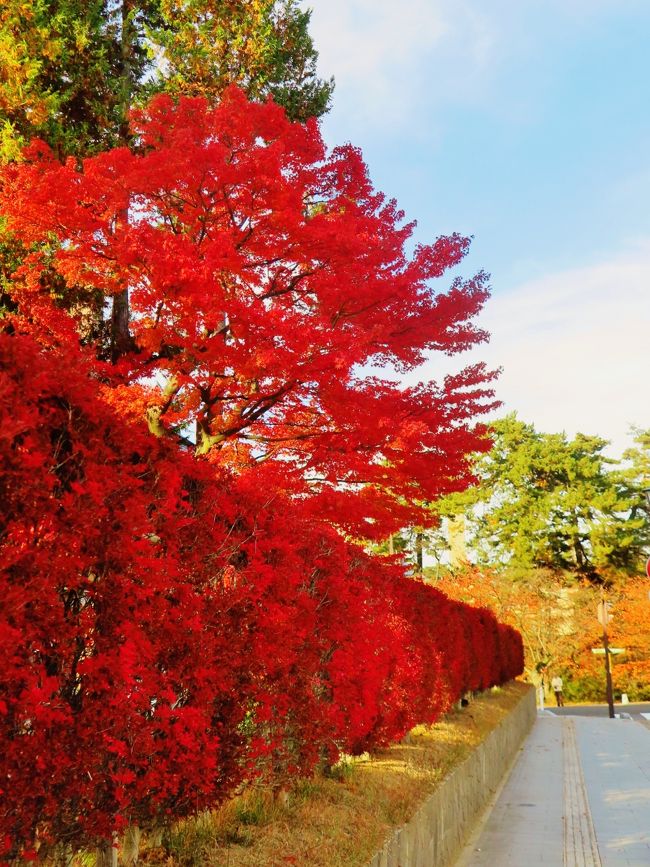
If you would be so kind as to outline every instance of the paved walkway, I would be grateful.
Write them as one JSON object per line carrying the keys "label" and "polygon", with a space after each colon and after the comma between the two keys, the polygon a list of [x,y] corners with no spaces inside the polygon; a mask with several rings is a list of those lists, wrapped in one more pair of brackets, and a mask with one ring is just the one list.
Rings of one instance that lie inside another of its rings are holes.
{"label": "paved walkway", "polygon": [[562,716],[540,714],[506,782],[457,862],[456,867],[615,867],[650,867],[650,730],[638,720]]}

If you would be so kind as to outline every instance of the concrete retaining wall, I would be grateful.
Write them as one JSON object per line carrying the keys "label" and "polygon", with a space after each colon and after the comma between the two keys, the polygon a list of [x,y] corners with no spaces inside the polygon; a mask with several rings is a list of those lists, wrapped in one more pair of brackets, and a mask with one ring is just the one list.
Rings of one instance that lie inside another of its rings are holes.
{"label": "concrete retaining wall", "polygon": [[448,867],[458,855],[480,814],[499,785],[536,718],[535,693],[532,687],[513,710],[472,754],[448,776],[435,792],[427,799],[409,823],[396,831],[372,860],[367,867]]}

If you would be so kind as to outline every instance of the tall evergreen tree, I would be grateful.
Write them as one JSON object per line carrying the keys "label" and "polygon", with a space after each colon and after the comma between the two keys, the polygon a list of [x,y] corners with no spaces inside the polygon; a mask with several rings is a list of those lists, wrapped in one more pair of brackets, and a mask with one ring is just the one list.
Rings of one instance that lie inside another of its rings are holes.
{"label": "tall evergreen tree", "polygon": [[571,440],[564,434],[541,433],[512,415],[493,423],[494,448],[475,462],[479,484],[465,492],[444,499],[436,506],[443,517],[465,514],[476,559],[487,564],[504,564],[519,568],[546,568],[556,571],[569,571],[598,584],[613,570],[633,572],[638,569],[647,535],[647,522],[639,510],[640,490],[631,475],[620,470],[617,463],[602,454],[608,442],[598,437],[579,434]]}
{"label": "tall evergreen tree", "polygon": [[228,84],[237,83],[254,99],[274,98],[294,120],[320,115],[327,110],[334,81],[321,81],[316,74],[317,53],[308,32],[310,13],[300,9],[296,0],[190,0],[38,0],[30,5],[21,0],[5,0],[0,11],[0,92],[1,158],[15,159],[21,145],[36,135],[46,140],[61,157],[86,155],[126,141],[128,130],[126,120],[129,107],[161,89],[177,94],[203,95],[216,101]]}
{"label": "tall evergreen tree", "polygon": [[145,33],[155,11],[152,3],[110,2],[103,0],[41,0],[31,5],[17,0],[6,0],[0,12],[0,117],[2,123],[2,158],[15,159],[21,146],[35,136],[43,138],[61,158],[72,154],[81,156],[118,144],[125,133],[125,121],[132,94],[144,78],[151,63],[145,40]]}
{"label": "tall evergreen tree", "polygon": [[327,110],[333,88],[333,80],[325,81],[318,78],[316,70],[317,53],[308,32],[311,12],[302,10],[296,0],[160,0],[161,25],[151,32],[152,43],[160,48],[162,60],[154,86],[185,95],[203,95],[215,101],[229,83],[237,83],[253,99],[264,99],[269,96],[284,107],[291,119],[303,121],[312,116],[320,116]]}

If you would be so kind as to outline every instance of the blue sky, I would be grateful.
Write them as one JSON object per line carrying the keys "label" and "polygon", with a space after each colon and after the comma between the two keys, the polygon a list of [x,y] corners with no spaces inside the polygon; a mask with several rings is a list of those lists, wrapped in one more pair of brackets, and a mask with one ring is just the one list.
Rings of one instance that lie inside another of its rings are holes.
{"label": "blue sky", "polygon": [[[312,34],[320,55],[321,74],[337,78],[333,107],[322,126],[328,144],[350,141],[362,148],[376,186],[394,198],[418,224],[417,239],[425,241],[455,230],[475,237],[472,251],[461,270],[467,274],[482,267],[492,274],[493,297],[481,321],[493,334],[490,345],[472,354],[504,369],[498,390],[505,407],[543,430],[594,433],[612,440],[614,454],[630,443],[625,433],[631,424],[650,428],[650,2],[643,0],[386,0],[312,0]],[[421,372],[422,378],[439,376],[448,366],[434,358]]]}

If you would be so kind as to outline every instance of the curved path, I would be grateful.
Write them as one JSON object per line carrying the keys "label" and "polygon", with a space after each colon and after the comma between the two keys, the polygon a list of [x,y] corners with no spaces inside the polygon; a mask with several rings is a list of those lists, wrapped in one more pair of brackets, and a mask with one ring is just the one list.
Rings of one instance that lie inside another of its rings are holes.
{"label": "curved path", "polygon": [[614,867],[650,867],[650,729],[642,718],[611,720],[603,717],[557,716],[548,711],[540,714],[507,779],[458,860],[456,867]]}

